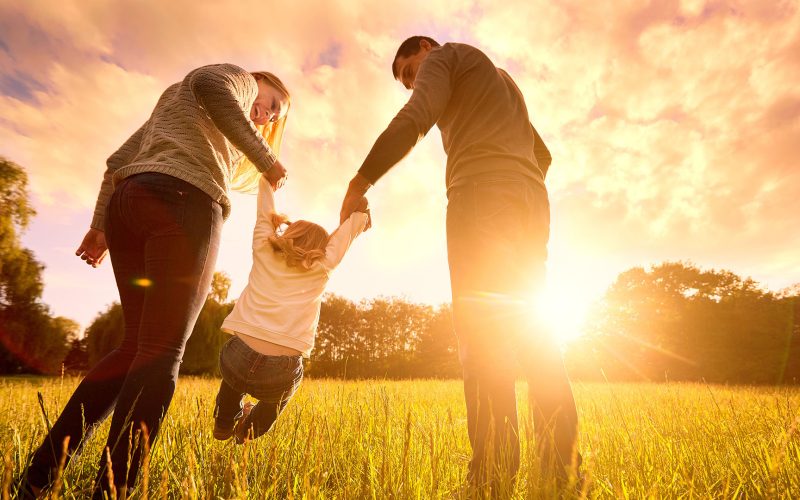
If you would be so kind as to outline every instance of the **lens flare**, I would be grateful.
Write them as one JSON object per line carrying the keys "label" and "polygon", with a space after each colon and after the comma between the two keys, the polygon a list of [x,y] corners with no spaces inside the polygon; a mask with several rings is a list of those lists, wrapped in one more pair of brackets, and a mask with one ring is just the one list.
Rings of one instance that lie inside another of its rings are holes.
{"label": "lens flare", "polygon": [[549,282],[546,288],[530,297],[531,304],[529,318],[531,322],[544,326],[559,344],[563,346],[581,337],[584,332],[589,301],[580,299],[575,293],[565,288],[560,289]]}

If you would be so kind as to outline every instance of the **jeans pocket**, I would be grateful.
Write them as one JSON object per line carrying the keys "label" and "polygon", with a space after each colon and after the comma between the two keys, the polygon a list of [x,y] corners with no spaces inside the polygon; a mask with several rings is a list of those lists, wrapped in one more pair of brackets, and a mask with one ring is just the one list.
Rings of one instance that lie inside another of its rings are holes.
{"label": "jeans pocket", "polygon": [[258,371],[252,375],[248,381],[248,392],[260,400],[276,402],[291,397],[302,378],[302,361],[297,361],[292,357],[288,358],[284,356],[266,356],[262,359],[263,363]]}
{"label": "jeans pocket", "polygon": [[505,220],[513,220],[518,223],[528,207],[528,198],[527,194],[529,189],[526,185],[517,181],[496,181],[487,183],[475,184],[474,189],[474,200],[476,223],[493,225],[497,223],[501,223]]}
{"label": "jeans pocket", "polygon": [[235,345],[237,338],[234,336],[221,347],[219,358],[219,369],[221,377],[232,387],[238,390],[242,390],[248,367],[245,360],[238,354]]}
{"label": "jeans pocket", "polygon": [[190,190],[180,182],[150,183],[139,183],[133,179],[126,186],[123,194],[125,198],[123,204],[124,215],[128,220],[130,225],[139,229],[146,234],[155,235],[174,232],[183,226]]}

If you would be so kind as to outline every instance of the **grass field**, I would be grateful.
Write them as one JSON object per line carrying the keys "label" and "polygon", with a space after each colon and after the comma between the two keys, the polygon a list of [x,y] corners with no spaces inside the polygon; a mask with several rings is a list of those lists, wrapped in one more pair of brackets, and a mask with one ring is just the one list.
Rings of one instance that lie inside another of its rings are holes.
{"label": "grass field", "polygon": [[[370,381],[352,382],[307,380],[270,434],[242,447],[212,440],[211,404],[217,387],[214,379],[182,378],[168,417],[150,461],[145,485],[150,498],[458,498],[468,496],[462,488],[469,452],[460,381]],[[700,498],[713,497],[800,498],[800,389],[723,387],[688,384],[576,384],[575,388],[580,416],[581,445],[589,498]],[[62,407],[78,380],[74,379],[0,378],[0,409],[3,495],[7,495],[13,478],[21,471],[31,450],[42,438],[45,427],[36,394],[41,391],[51,420]],[[107,428],[107,421],[65,471],[60,496],[81,499],[90,487]],[[536,476],[529,425],[523,425],[523,463],[514,498],[546,498],[554,496],[553,485]],[[518,384],[518,393],[524,409],[525,384]],[[140,496],[144,481],[139,481],[135,495]]]}

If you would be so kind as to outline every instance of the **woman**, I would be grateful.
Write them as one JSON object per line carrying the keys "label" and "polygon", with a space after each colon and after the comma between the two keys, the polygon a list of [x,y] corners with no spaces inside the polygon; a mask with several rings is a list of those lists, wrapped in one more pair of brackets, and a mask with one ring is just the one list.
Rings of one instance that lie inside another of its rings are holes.
{"label": "woman", "polygon": [[121,345],[98,363],[83,379],[33,458],[19,494],[38,497],[51,483],[65,451],[67,461],[98,424],[113,410],[110,433],[100,461],[94,496],[99,498],[115,489],[118,498],[124,498],[136,479],[144,441],[152,444],[173,395],[184,349],[210,287],[223,221],[230,212],[229,189],[254,190],[262,173],[275,189],[285,181],[287,173],[277,158],[291,98],[279,78],[267,72],[249,73],[229,63],[198,68],[163,93],[149,119],[109,158],[91,226],[76,254],[96,268],[109,250],[125,319],[125,334]]}

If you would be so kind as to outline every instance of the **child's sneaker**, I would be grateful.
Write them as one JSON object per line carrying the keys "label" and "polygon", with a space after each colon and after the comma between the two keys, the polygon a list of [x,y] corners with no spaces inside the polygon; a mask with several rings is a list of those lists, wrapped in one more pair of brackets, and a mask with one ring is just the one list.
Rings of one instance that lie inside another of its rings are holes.
{"label": "child's sneaker", "polygon": [[242,444],[250,439],[250,424],[244,424],[255,405],[250,402],[246,402],[242,409],[242,415],[235,425],[232,432],[235,436],[236,444]]}
{"label": "child's sneaker", "polygon": [[253,404],[247,401],[243,406],[240,415],[238,415],[230,426],[223,426],[216,418],[213,433],[213,437],[218,440],[225,441],[234,436],[234,433],[237,428],[239,422],[245,418],[250,412],[252,410]]}

